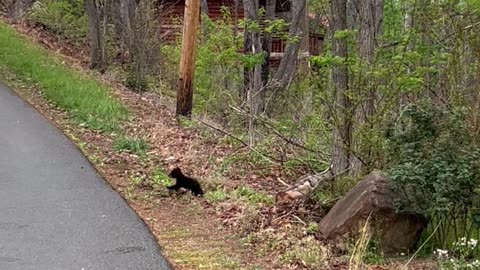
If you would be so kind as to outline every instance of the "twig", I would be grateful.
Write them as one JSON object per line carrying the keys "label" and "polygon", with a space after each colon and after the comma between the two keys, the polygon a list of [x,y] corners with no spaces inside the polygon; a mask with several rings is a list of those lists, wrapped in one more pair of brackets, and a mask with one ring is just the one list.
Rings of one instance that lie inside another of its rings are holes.
{"label": "twig", "polygon": [[288,184],[279,178],[277,178],[278,181],[289,188],[291,188],[291,185]]}
{"label": "twig", "polygon": [[261,153],[257,150],[244,141],[230,133],[226,131],[209,124],[203,121],[198,118],[192,118],[194,117],[191,118],[207,126],[232,138],[239,142],[250,149],[252,151],[264,158],[266,160],[273,164],[278,165],[280,163],[273,158]]}
{"label": "twig", "polygon": [[433,236],[436,232],[440,225],[441,225],[442,221],[440,220],[438,224],[432,233],[423,243],[411,257],[403,267],[402,269],[405,270],[409,269],[407,267],[419,252]]}
{"label": "twig", "polygon": [[301,219],[296,215],[293,214],[292,216],[304,225],[307,226],[307,224]]}
{"label": "twig", "polygon": [[320,151],[313,149],[310,148],[302,144],[298,143],[291,139],[284,136],[281,132],[277,130],[273,124],[268,122],[267,120],[262,119],[257,116],[247,114],[247,113],[239,108],[230,105],[230,107],[239,113],[243,115],[248,117],[252,117],[256,120],[260,122],[272,130],[275,135],[276,135],[287,142],[295,146],[314,153],[319,154],[323,156],[323,157],[328,155]]}

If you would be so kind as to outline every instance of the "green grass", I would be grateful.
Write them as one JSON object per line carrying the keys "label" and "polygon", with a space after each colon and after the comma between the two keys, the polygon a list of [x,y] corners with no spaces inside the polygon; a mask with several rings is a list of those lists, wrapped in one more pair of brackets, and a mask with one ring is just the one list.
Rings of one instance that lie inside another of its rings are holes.
{"label": "green grass", "polygon": [[119,130],[121,122],[128,119],[127,109],[119,102],[112,97],[108,88],[97,81],[88,77],[79,71],[72,70],[55,57],[49,54],[45,49],[17,33],[9,26],[0,21],[0,65],[17,75],[20,80],[34,83],[41,91],[43,96],[59,108],[66,111],[74,121],[89,129],[110,132]]}
{"label": "green grass", "polygon": [[247,187],[238,187],[237,189],[233,191],[233,195],[239,198],[243,198],[247,201],[253,204],[261,204],[272,205],[274,201],[272,197],[262,192],[256,191]]}
{"label": "green grass", "polygon": [[115,150],[119,152],[124,151],[128,151],[132,153],[142,157],[146,156],[146,153],[148,149],[148,145],[146,141],[142,138],[134,138],[123,136],[118,136],[114,142],[113,146]]}

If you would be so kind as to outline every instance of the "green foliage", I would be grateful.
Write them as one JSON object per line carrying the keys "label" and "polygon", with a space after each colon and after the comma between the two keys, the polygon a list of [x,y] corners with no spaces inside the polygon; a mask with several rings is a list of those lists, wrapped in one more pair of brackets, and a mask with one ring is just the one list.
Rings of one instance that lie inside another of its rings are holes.
{"label": "green foliage", "polygon": [[270,196],[261,192],[256,191],[251,189],[247,187],[240,187],[233,191],[233,195],[240,198],[244,198],[249,202],[253,204],[263,204],[272,205],[273,203],[273,198]]}
{"label": "green foliage", "polygon": [[152,174],[151,178],[153,183],[161,187],[166,187],[170,185],[171,185],[172,180],[168,177],[168,175],[165,171],[160,168],[157,168]]}
{"label": "green foliage", "polygon": [[148,149],[148,145],[146,141],[142,138],[132,137],[134,138],[124,136],[120,136],[114,141],[114,145],[113,146],[115,150],[120,152],[123,151],[128,151],[141,157],[145,157]]}
{"label": "green foliage", "polygon": [[50,55],[42,48],[30,41],[14,32],[12,28],[0,22],[0,65],[15,73],[22,80],[30,81],[36,84],[45,98],[61,109],[67,111],[72,118],[78,123],[83,126],[91,129],[112,132],[120,129],[120,123],[127,120],[128,113],[126,108],[119,102],[112,97],[108,88],[99,82],[77,71],[70,69],[65,65],[60,63],[60,60]]}
{"label": "green foliage", "polygon": [[471,219],[479,215],[478,209],[480,198],[478,190],[480,183],[480,165],[478,161],[480,157],[480,148],[476,145],[464,120],[466,115],[460,110],[443,110],[427,102],[407,106],[401,116],[387,131],[387,142],[388,168],[387,172],[390,177],[395,191],[401,195],[401,199],[396,202],[400,211],[420,213],[435,220],[444,220],[446,228],[438,238],[439,244],[444,245],[449,230],[455,230],[457,237],[469,234],[469,224],[479,229],[478,224],[471,223]]}
{"label": "green foliage", "polygon": [[474,239],[468,239],[463,237],[458,241],[452,244],[453,248],[450,253],[449,250],[445,250],[437,249],[434,253],[437,259],[439,269],[446,270],[469,269],[480,269],[480,262],[477,258],[478,258],[478,240]]}
{"label": "green foliage", "polygon": [[306,232],[306,233],[310,234],[314,234],[318,232],[319,230],[318,224],[314,222],[309,222],[305,230]]}
{"label": "green foliage", "polygon": [[225,201],[229,197],[227,193],[225,191],[221,190],[216,190],[208,192],[205,195],[206,200],[210,202],[211,203],[215,203]]}
{"label": "green foliage", "polygon": [[[195,76],[194,113],[201,113],[210,114],[214,116],[223,116],[228,108],[228,104],[235,104],[238,94],[238,90],[242,82],[242,58],[239,52],[240,45],[242,41],[240,37],[236,37],[231,26],[231,19],[228,13],[224,13],[223,18],[213,22],[206,16],[202,16],[202,31],[200,34],[200,42],[197,47]],[[164,45],[161,49],[164,61],[163,76],[170,81],[173,88],[176,85],[177,69],[170,68],[179,64],[181,42],[170,45]]]}
{"label": "green foliage", "polygon": [[37,23],[45,26],[50,31],[58,36],[58,37],[70,39],[74,41],[86,41],[87,35],[87,19],[84,0],[40,0],[35,3],[32,9],[31,17],[28,18],[30,22]]}

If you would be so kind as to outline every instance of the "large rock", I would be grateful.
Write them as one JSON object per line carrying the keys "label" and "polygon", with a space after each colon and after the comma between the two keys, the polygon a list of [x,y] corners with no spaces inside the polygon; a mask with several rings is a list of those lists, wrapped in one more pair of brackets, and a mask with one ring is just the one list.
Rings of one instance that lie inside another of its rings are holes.
{"label": "large rock", "polygon": [[375,228],[375,232],[380,236],[382,250],[387,254],[391,254],[407,252],[415,248],[415,246],[422,232],[427,225],[427,221],[423,216],[415,214],[397,214],[395,211],[394,201],[396,197],[384,175],[380,171],[375,171],[367,176],[340,200],[334,206],[319,224],[319,229],[323,237],[330,239],[343,236],[348,233],[354,233],[358,232],[359,226],[363,226],[369,215],[371,215],[370,222],[371,228]]}

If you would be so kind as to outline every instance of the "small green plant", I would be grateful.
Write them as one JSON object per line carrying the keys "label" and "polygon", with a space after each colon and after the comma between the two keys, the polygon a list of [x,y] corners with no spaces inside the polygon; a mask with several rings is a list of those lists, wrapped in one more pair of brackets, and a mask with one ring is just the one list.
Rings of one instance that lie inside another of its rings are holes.
{"label": "small green plant", "polygon": [[135,197],[135,190],[138,186],[139,184],[143,182],[144,178],[143,176],[132,176],[129,178],[129,182],[127,187],[125,191],[125,195],[126,197],[131,199]]}
{"label": "small green plant", "polygon": [[247,187],[240,187],[233,191],[233,195],[237,197],[246,199],[249,202],[255,204],[259,204],[261,203],[269,205],[273,204],[273,198],[270,196],[261,192],[256,191],[251,189]]}
{"label": "small green plant", "polygon": [[114,147],[115,151],[121,152],[124,151],[128,151],[141,157],[145,157],[146,156],[146,152],[148,149],[148,145],[146,141],[142,138],[134,138],[123,136],[121,136],[116,139],[114,143]]}
{"label": "small green plant", "polygon": [[314,234],[318,232],[319,228],[317,223],[313,222],[310,222],[305,229],[306,233],[310,234]]}
{"label": "small green plant", "polygon": [[457,242],[453,243],[453,249],[450,253],[448,250],[437,249],[434,254],[437,259],[438,265],[440,269],[445,270],[470,269],[480,269],[480,262],[477,258],[478,258],[478,244],[479,244],[477,239],[468,239],[462,236]]}
{"label": "small green plant", "polygon": [[168,176],[162,169],[158,168],[153,172],[153,173],[151,177],[153,184],[161,187],[165,187],[170,186],[172,181]]}
{"label": "small green plant", "polygon": [[297,241],[290,247],[287,250],[280,258],[280,261],[286,264],[295,264],[300,265],[309,269],[324,269],[326,266],[328,255],[327,250],[311,237],[305,238],[300,240],[302,241]]}
{"label": "small green plant", "polygon": [[228,194],[222,190],[216,190],[208,192],[205,195],[206,200],[212,203],[217,202],[221,202],[226,200],[227,198],[228,200]]}

